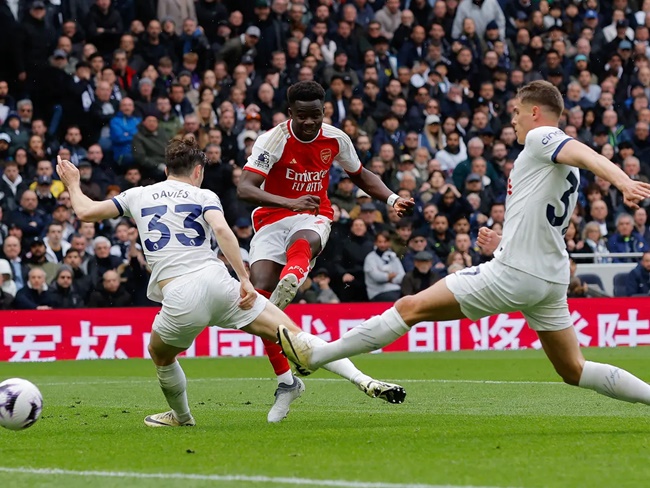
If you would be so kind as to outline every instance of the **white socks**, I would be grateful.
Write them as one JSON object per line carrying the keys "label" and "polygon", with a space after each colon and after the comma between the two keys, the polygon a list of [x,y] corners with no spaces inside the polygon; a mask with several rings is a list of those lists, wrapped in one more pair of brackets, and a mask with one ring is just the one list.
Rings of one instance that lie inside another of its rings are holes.
{"label": "white socks", "polygon": [[[371,379],[372,378],[362,372],[348,359],[344,358],[339,360],[333,361],[322,365],[322,368],[340,376],[352,382],[353,384],[358,385],[362,381]],[[310,341],[312,345],[320,346],[328,344],[327,342],[316,336],[302,332],[298,335]]]}
{"label": "white socks", "polygon": [[289,386],[293,385],[294,381],[294,377],[292,372],[293,371],[289,370],[288,371],[282,374],[277,376],[278,384],[278,385],[282,383]]}
{"label": "white socks", "polygon": [[581,377],[579,383],[579,387],[590,389],[609,397],[620,400],[632,403],[642,403],[650,406],[650,385],[626,371],[611,365],[586,361],[584,365]]}
{"label": "white socks", "polygon": [[320,367],[325,363],[363,353],[367,353],[381,348],[393,342],[400,337],[406,334],[410,329],[393,306],[381,315],[373,317],[345,333],[339,340],[314,347],[311,362],[313,366]]}
{"label": "white socks", "polygon": [[173,364],[166,366],[156,366],[159,383],[162,390],[169,405],[173,411],[175,416],[179,422],[185,422],[191,418],[186,391],[186,376],[177,360]]}

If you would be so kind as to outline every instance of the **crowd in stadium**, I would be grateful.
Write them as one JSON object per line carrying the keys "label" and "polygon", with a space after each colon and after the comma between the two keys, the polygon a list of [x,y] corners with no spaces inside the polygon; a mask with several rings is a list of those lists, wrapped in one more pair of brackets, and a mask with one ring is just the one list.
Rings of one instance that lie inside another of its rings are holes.
{"label": "crowd in stadium", "polygon": [[[416,209],[412,216],[400,218],[393,208],[369,198],[335,163],[330,172],[330,196],[335,212],[331,238],[295,302],[328,303],[393,298],[420,291],[448,273],[489,260],[474,243],[479,226],[502,230],[509,174],[521,149],[510,121],[516,90],[527,82],[544,78],[560,88],[566,105],[560,128],[621,166],[631,178],[648,182],[650,173],[650,1],[495,0],[0,0],[0,156],[3,174],[0,183],[0,308],[29,309],[156,305],[146,298],[147,269],[136,230],[128,220],[105,221],[99,225],[80,222],[71,210],[70,199],[54,169],[58,155],[79,167],[84,193],[95,200],[110,198],[126,189],[165,179],[165,146],[172,137],[193,135],[208,157],[203,186],[216,192],[239,240],[245,261],[252,233],[251,206],[237,199],[237,184],[257,136],[286,119],[286,90],[295,81],[316,80],[326,89],[325,121],[348,133],[363,164],[402,197],[415,199]],[[564,237],[575,263],[640,262],[630,275],[629,294],[650,294],[650,253],[640,258],[609,257],[609,253],[650,251],[649,203],[635,211],[625,206],[618,190],[588,172],[581,172],[579,203]],[[568,289],[571,296],[584,296],[587,290],[578,280]]]}

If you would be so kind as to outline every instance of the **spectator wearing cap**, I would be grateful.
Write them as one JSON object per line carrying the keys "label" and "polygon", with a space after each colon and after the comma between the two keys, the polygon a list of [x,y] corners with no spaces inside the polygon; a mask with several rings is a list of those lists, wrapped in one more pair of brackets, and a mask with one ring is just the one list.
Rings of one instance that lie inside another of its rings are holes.
{"label": "spectator wearing cap", "polygon": [[[624,39],[633,40],[635,35],[634,30],[630,27],[630,23],[625,17],[625,13],[623,10],[615,9],[612,13],[612,23],[602,29],[606,43],[605,50],[610,52],[615,51],[619,41],[624,40]],[[618,40],[618,42],[614,44],[611,43],[616,40]]]}
{"label": "spectator wearing cap", "polygon": [[114,158],[117,164],[121,166],[130,166],[133,162],[132,143],[142,119],[134,115],[134,104],[132,99],[125,97],[120,103],[120,111],[110,120],[110,133]]}
{"label": "spectator wearing cap", "polygon": [[93,180],[93,169],[92,165],[88,160],[84,159],[79,163],[80,185],[82,192],[91,199],[97,201],[102,200],[104,195],[98,183]]}
{"label": "spectator wearing cap", "polygon": [[422,138],[422,146],[427,148],[433,156],[445,146],[446,138],[442,130],[440,115],[433,114],[427,116],[424,123]]}
{"label": "spectator wearing cap", "polygon": [[364,261],[364,268],[365,282],[368,296],[371,301],[378,302],[386,301],[393,302],[399,298],[400,294],[400,285],[405,275],[405,271],[398,257],[390,248],[390,237],[389,232],[385,231],[377,234],[374,241],[374,249],[366,257]]}
{"label": "spectator wearing cap", "polygon": [[330,199],[332,203],[349,212],[353,210],[357,204],[356,195],[354,191],[354,184],[347,173],[343,173],[340,178],[337,184],[336,189],[331,196]]}
{"label": "spectator wearing cap", "polygon": [[246,29],[245,33],[237,37],[228,40],[216,55],[216,61],[223,61],[227,64],[229,71],[234,70],[235,66],[240,64],[244,56],[250,56],[254,57],[257,53],[256,47],[258,44],[261,34],[259,27],[255,26],[251,26]]}
{"label": "spectator wearing cap", "polygon": [[163,131],[159,129],[159,123],[156,113],[147,113],[138,127],[137,133],[133,136],[132,147],[133,159],[135,163],[143,170],[144,176],[152,178],[156,181],[162,181],[165,177],[165,152],[168,140],[167,134]]}
{"label": "spectator wearing cap", "polygon": [[58,271],[54,279],[51,283],[48,290],[51,294],[51,307],[57,309],[71,309],[83,307],[84,303],[74,281],[74,271],[69,265],[62,265]]}
{"label": "spectator wearing cap", "polygon": [[316,293],[317,295],[315,303],[326,303],[324,304],[340,303],[340,300],[333,290],[331,289],[330,284],[331,280],[329,272],[326,268],[320,268],[315,270],[312,274],[313,283],[316,285]]}
{"label": "spectator wearing cap", "polygon": [[24,242],[28,242],[33,238],[42,235],[49,218],[43,211],[38,208],[38,199],[36,193],[31,190],[25,190],[20,197],[20,207],[11,214],[10,221],[15,224],[22,230]]}
{"label": "spectator wearing cap", "polygon": [[52,298],[48,289],[46,273],[42,269],[36,268],[32,268],[29,272],[28,280],[25,286],[17,292],[13,306],[17,309],[28,310],[47,310],[52,308]]}
{"label": "spectator wearing cap", "polygon": [[48,15],[45,2],[40,0],[31,0],[25,3],[29,6],[29,10],[20,24],[22,31],[22,36],[13,42],[23,42],[22,51],[27,67],[27,71],[31,73],[47,66],[47,61],[55,46],[56,40],[56,32]]}
{"label": "spectator wearing cap", "polygon": [[8,152],[12,156],[19,147],[27,147],[29,138],[29,131],[22,126],[20,117],[17,112],[10,112],[5,120],[2,128],[3,132],[8,135],[9,141],[4,140],[9,143]]}
{"label": "spectator wearing cap", "polygon": [[427,251],[419,251],[413,256],[414,264],[414,268],[406,273],[401,285],[401,296],[413,295],[428,288],[441,278],[434,270],[433,266],[434,262],[434,258],[433,254]]}
{"label": "spectator wearing cap", "polygon": [[51,176],[42,175],[36,178],[36,186],[35,191],[38,201],[38,208],[43,211],[49,216],[57,203],[56,199],[51,190],[53,182]]}
{"label": "spectator wearing cap", "polygon": [[59,268],[59,263],[48,261],[46,254],[46,246],[42,237],[33,237],[30,241],[30,252],[27,253],[25,262],[31,271],[35,268],[42,269],[45,273],[47,282],[51,282]]}
{"label": "spectator wearing cap", "polygon": [[387,226],[381,222],[381,214],[377,212],[377,206],[373,203],[369,202],[361,205],[360,208],[360,217],[366,226],[368,237],[374,237],[386,230]]}
{"label": "spectator wearing cap", "polygon": [[410,218],[401,218],[395,225],[395,231],[391,238],[391,248],[396,254],[401,261],[409,250],[408,243],[409,239],[413,232],[413,224]]}
{"label": "spectator wearing cap", "polygon": [[[374,216],[372,221],[380,224],[384,224],[384,219],[382,213],[372,201],[372,197],[360,188],[355,191],[356,205],[348,212],[349,218],[353,219],[361,217],[362,208],[365,204],[369,204],[375,206]],[[365,205],[369,208],[371,206]],[[369,221],[371,219],[366,219]]]}
{"label": "spectator wearing cap", "polygon": [[250,251],[250,242],[253,236],[253,232],[252,225],[250,218],[246,217],[241,217],[236,220],[234,225],[233,230],[238,241],[240,248]]}

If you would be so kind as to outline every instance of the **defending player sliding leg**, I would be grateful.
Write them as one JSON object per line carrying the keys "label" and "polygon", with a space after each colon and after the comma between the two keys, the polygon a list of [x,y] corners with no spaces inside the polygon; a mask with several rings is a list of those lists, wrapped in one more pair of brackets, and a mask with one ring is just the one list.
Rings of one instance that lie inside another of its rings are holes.
{"label": "defending player sliding leg", "polygon": [[616,399],[632,403],[642,403],[650,406],[650,385],[628,372],[615,366],[607,364],[585,361],[579,346],[573,326],[559,331],[547,332],[539,332],[539,337],[545,351],[558,373],[566,383],[595,391],[603,395]]}
{"label": "defending player sliding leg", "polygon": [[310,269],[310,262],[312,258],[312,247],[310,243],[307,239],[299,238],[288,247],[286,255],[287,259],[287,263],[282,270],[279,281],[269,300],[279,308],[283,310],[291,303],[301,285],[307,277]]}
{"label": "defending player sliding leg", "polygon": [[167,427],[194,426],[195,422],[190,412],[186,391],[186,377],[176,357],[183,349],[178,348],[164,344],[158,335],[154,330],[149,347],[149,352],[156,366],[159,383],[167,402],[171,408],[171,411],[147,416],[144,420],[145,425],[152,427]]}
{"label": "defending player sliding leg", "polygon": [[282,327],[278,335],[279,342],[288,358],[292,361],[312,370],[312,371],[331,361],[377,350],[391,343],[408,332],[411,326],[425,320],[435,320],[440,321],[457,319],[463,317],[460,306],[443,280],[413,296],[404,297],[397,301],[395,306],[378,316],[373,317],[345,333],[339,340],[322,344],[315,344],[307,339],[307,335],[303,333],[296,335]]}

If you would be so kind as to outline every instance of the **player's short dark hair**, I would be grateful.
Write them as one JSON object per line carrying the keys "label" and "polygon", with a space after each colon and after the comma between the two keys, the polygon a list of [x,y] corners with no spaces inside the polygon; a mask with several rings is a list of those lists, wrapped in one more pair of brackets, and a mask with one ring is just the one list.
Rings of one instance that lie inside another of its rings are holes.
{"label": "player's short dark hair", "polygon": [[517,93],[517,97],[522,103],[543,106],[548,109],[559,118],[564,109],[564,104],[562,96],[560,92],[554,85],[547,81],[542,80],[538,80],[529,83],[519,89]]}
{"label": "player's short dark hair", "polygon": [[207,163],[207,158],[194,139],[184,139],[180,137],[175,137],[168,145],[165,152],[165,156],[166,166],[170,174],[178,176],[188,176],[192,171],[196,165],[200,165],[204,167]]}
{"label": "player's short dark hair", "polygon": [[302,81],[292,85],[288,90],[287,96],[289,104],[292,105],[296,102],[299,101],[307,102],[319,100],[323,103],[325,98],[325,92],[322,86],[317,81]]}

